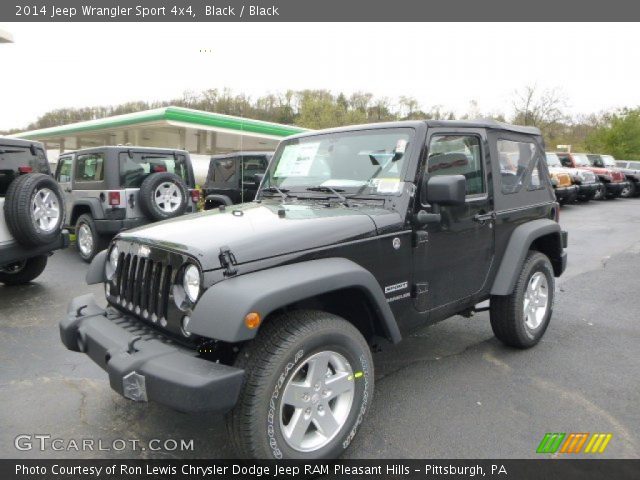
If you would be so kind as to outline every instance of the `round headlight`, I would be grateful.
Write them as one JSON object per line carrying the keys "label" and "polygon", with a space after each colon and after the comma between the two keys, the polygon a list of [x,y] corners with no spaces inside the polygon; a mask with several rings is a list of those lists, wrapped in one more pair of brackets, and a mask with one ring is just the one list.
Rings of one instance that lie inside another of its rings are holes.
{"label": "round headlight", "polygon": [[200,291],[200,274],[199,270],[195,265],[191,264],[192,265],[187,266],[184,272],[183,281],[183,285],[185,292],[190,300],[193,302],[197,301]]}
{"label": "round headlight", "polygon": [[109,257],[109,261],[110,265],[114,272],[117,269],[119,256],[119,250],[117,246],[115,244],[111,250]]}

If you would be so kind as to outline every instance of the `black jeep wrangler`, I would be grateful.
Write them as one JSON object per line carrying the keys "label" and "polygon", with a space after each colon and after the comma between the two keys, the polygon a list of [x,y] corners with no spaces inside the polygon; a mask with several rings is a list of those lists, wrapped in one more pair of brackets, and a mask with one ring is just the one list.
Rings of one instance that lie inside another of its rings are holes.
{"label": "black jeep wrangler", "polygon": [[545,161],[543,140],[537,129],[491,122],[414,121],[352,127],[307,133],[281,141],[253,202],[164,222],[120,234],[91,264],[86,280],[91,284],[104,283],[108,308],[100,308],[90,294],[73,299],[60,327],[61,339],[68,349],[86,353],[108,373],[112,388],[130,400],[159,402],[181,411],[226,411],[231,442],[243,457],[324,458],[338,456],[348,447],[370,406],[374,388],[374,367],[370,346],[395,343],[414,330],[458,314],[470,315],[482,301],[490,300],[490,320],[495,335],[508,346],[530,348],[541,339],[551,320],[554,298],[554,279],[565,270],[567,237],[557,222],[558,209]]}
{"label": "black jeep wrangler", "polygon": [[183,150],[177,150],[128,146],[108,146],[80,150],[60,155],[56,171],[56,179],[64,190],[67,225],[75,231],[77,249],[81,258],[89,263],[97,253],[105,247],[112,236],[120,231],[196,211],[199,198],[199,190],[195,190],[195,181],[189,153]]}
{"label": "black jeep wrangler", "polygon": [[69,242],[68,232],[62,230],[64,210],[64,204],[62,194],[57,184],[51,175],[46,153],[42,143],[12,138],[0,138],[0,283],[14,285],[27,283],[38,277],[45,269],[48,257],[55,250],[66,248]]}
{"label": "black jeep wrangler", "polygon": [[251,201],[256,197],[258,185],[274,152],[262,152],[244,151],[212,156],[210,162],[206,181],[203,186],[204,206],[205,210]]}

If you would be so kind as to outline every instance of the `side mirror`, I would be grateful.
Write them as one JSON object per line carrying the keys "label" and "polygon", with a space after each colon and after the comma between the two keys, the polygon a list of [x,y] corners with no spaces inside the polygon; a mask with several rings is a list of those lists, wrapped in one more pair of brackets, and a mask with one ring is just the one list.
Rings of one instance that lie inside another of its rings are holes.
{"label": "side mirror", "polygon": [[426,199],[429,204],[433,204],[441,206],[451,206],[460,205],[465,203],[466,189],[466,178],[462,175],[442,175],[428,178],[424,187],[426,191]]}

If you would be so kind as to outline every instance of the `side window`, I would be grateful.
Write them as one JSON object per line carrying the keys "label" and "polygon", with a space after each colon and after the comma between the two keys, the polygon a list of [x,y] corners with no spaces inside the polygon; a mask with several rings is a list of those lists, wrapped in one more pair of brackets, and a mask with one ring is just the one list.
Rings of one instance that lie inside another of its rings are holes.
{"label": "side window", "polygon": [[430,139],[427,167],[427,171],[430,176],[439,175],[464,175],[466,179],[466,195],[472,195],[486,193],[483,171],[480,138],[474,135],[435,135]]}
{"label": "side window", "polygon": [[571,161],[569,157],[565,156],[559,155],[560,160],[562,165],[566,167],[572,168],[573,166]]}
{"label": "side window", "polygon": [[90,154],[86,154],[78,155],[76,160],[75,179],[76,182],[81,182],[102,181],[104,177],[104,155],[100,153],[92,153]]}
{"label": "side window", "polygon": [[262,174],[266,171],[267,163],[265,157],[242,157],[242,177],[243,183],[255,183],[254,175],[258,174]]}
{"label": "side window", "polygon": [[63,183],[71,181],[72,165],[73,162],[72,157],[61,157],[59,159],[56,174],[56,181]]}
{"label": "side window", "polygon": [[236,160],[235,156],[230,158],[216,159],[213,163],[214,167],[213,178],[213,182],[220,183],[227,183],[231,182],[236,181]]}
{"label": "side window", "polygon": [[[542,186],[539,167],[540,156],[537,148],[535,144],[531,142],[522,142],[507,140],[499,140],[497,143],[500,165],[501,181],[501,189],[503,194],[507,194],[517,192],[528,181],[528,187],[532,189],[536,189]],[[527,172],[531,172],[528,178],[526,178]]]}

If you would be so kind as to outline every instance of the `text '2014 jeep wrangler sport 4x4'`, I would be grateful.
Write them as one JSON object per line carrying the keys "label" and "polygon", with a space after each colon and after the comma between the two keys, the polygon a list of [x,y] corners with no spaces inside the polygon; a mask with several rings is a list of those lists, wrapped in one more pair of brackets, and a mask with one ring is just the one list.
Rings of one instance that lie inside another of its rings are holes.
{"label": "text '2014 jeep wrangler sport 4x4'", "polygon": [[44,271],[48,257],[54,250],[66,248],[69,242],[68,232],[62,230],[64,207],[62,194],[56,182],[51,176],[45,150],[41,143],[11,138],[0,138],[0,282],[9,285],[23,284],[32,281]]}
{"label": "text '2014 jeep wrangler sport 4x4'", "polygon": [[[545,161],[543,141],[537,129],[486,122],[415,121],[353,127],[308,133],[283,140],[273,156],[254,202],[163,222],[120,234],[91,264],[87,277],[88,283],[104,283],[108,308],[100,308],[90,294],[74,299],[60,325],[61,339],[68,349],[86,353],[107,372],[113,389],[131,400],[159,402],[181,411],[225,411],[232,444],[243,457],[324,458],[338,456],[349,446],[373,400],[374,368],[370,346],[386,340],[395,343],[414,330],[457,314],[470,314],[478,303],[489,299],[491,325],[496,336],[505,344],[525,349],[537,344],[550,323],[554,299],[554,279],[565,270],[567,237],[556,222],[558,211]],[[500,158],[507,158],[511,168],[501,164]]]}
{"label": "text '2014 jeep wrangler sport 4x4'", "polygon": [[97,252],[104,248],[113,235],[123,230],[197,211],[199,191],[194,189],[195,183],[189,152],[177,150],[127,146],[108,146],[81,150],[61,155],[56,170],[56,178],[64,191],[68,226],[75,229],[77,252],[87,262],[91,261]]}

